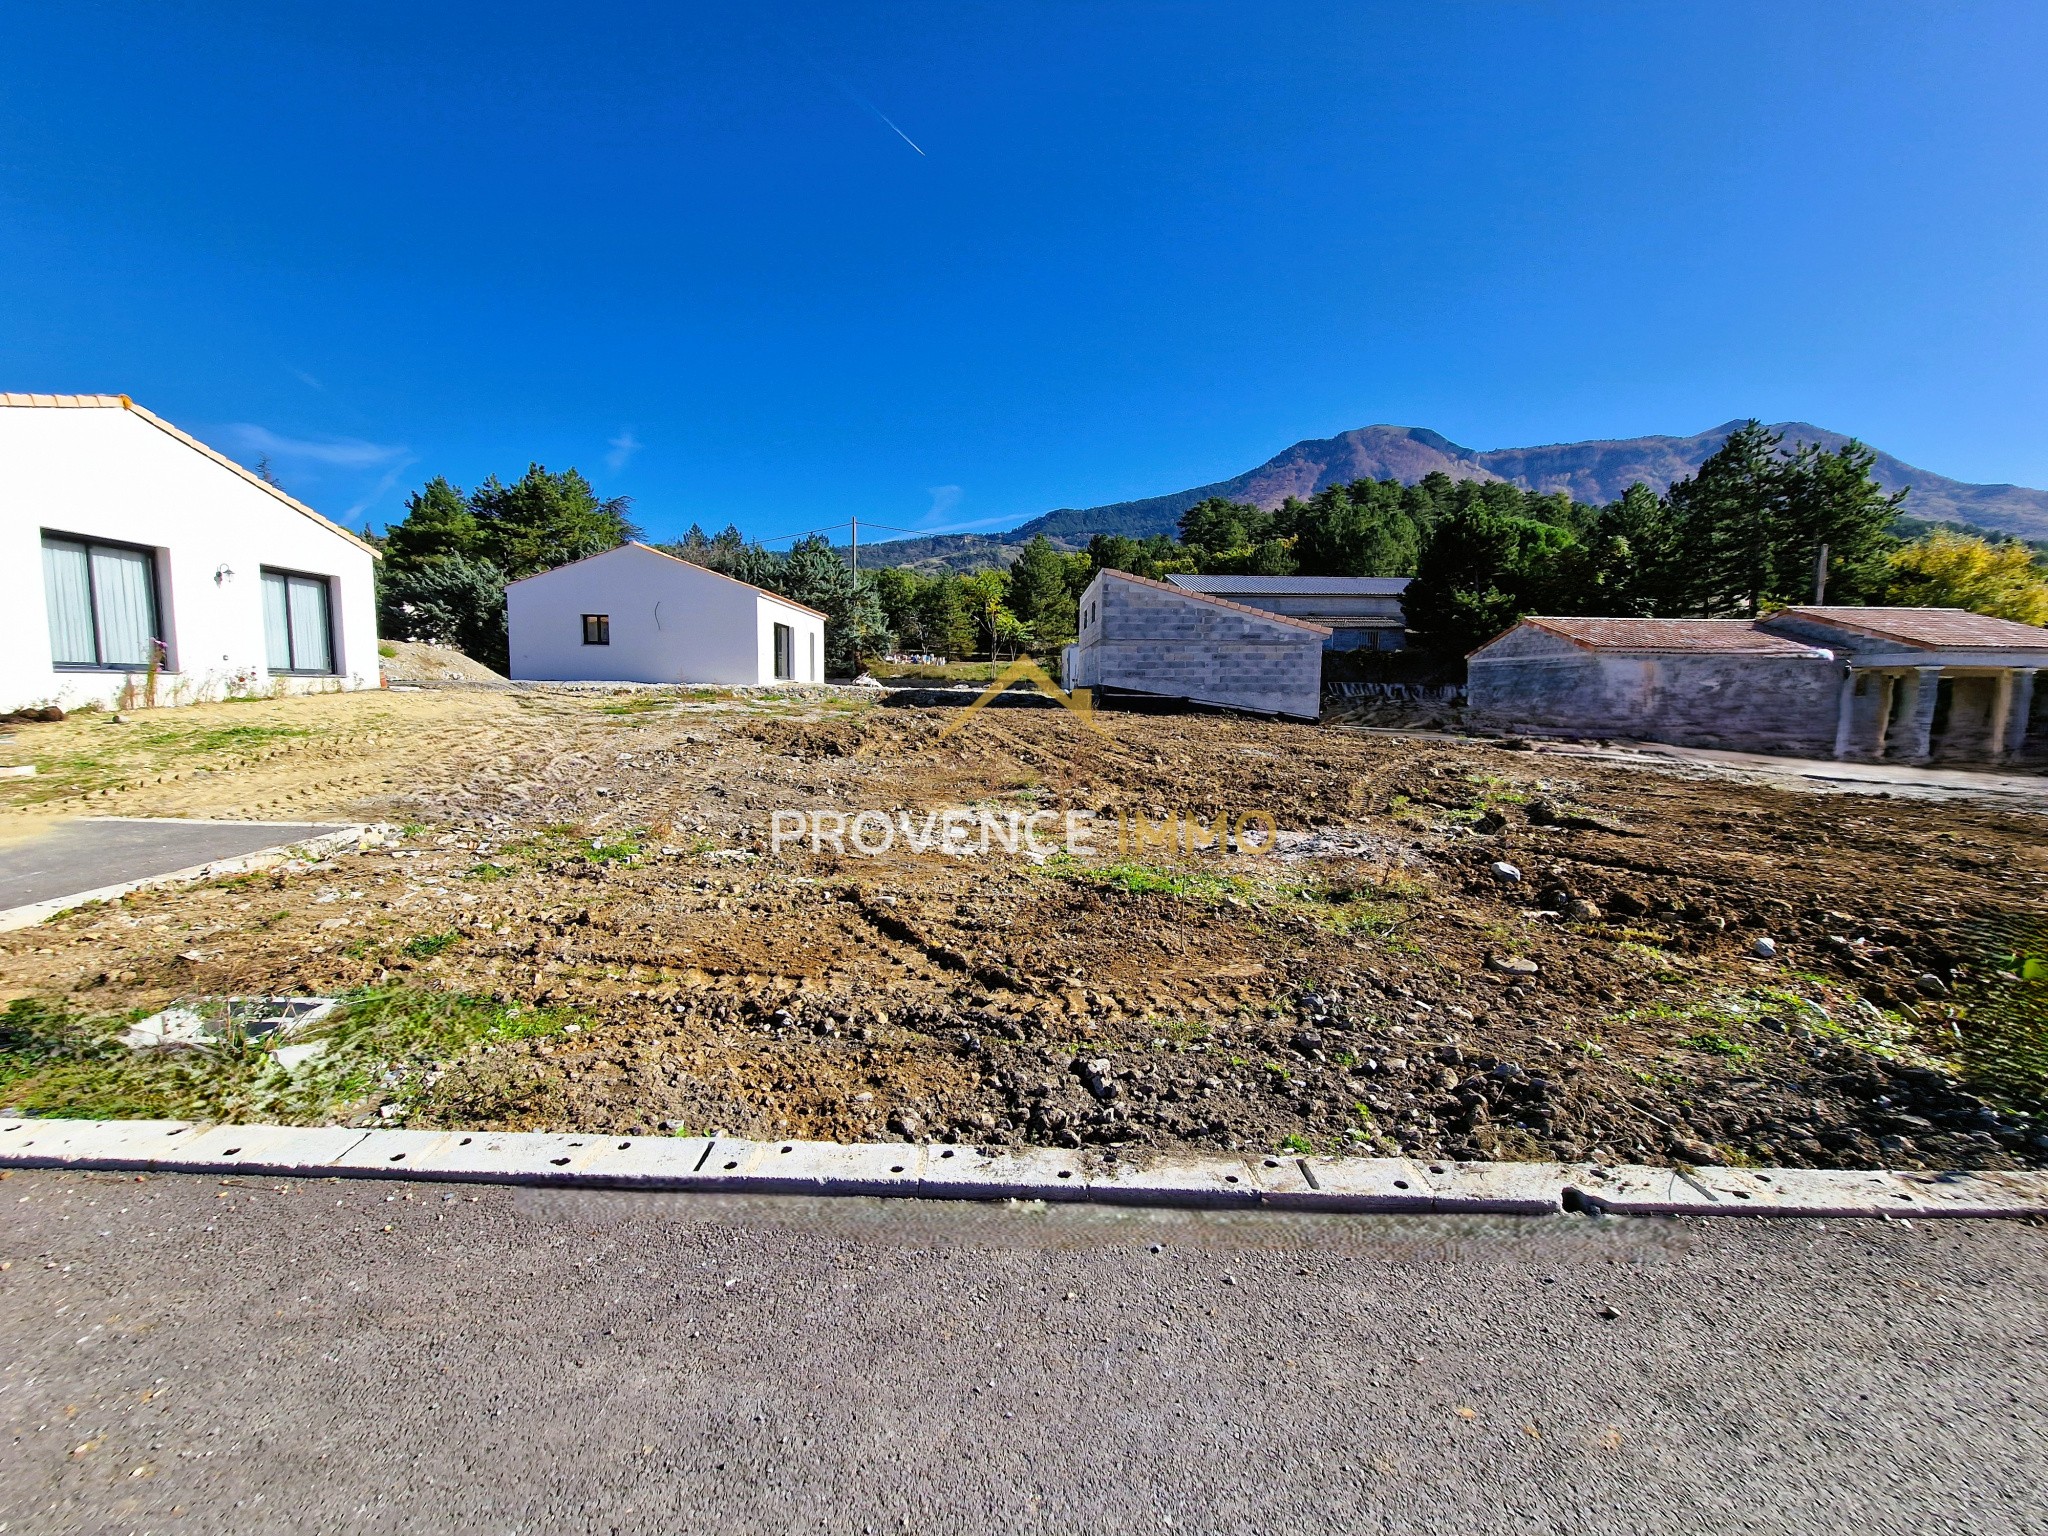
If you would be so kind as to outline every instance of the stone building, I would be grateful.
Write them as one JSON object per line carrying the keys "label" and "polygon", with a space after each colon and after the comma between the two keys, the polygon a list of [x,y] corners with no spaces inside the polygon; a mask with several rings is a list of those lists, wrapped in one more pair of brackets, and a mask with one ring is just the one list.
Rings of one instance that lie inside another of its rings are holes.
{"label": "stone building", "polygon": [[1113,570],[1100,571],[1080,599],[1078,640],[1064,649],[1064,687],[1146,695],[1308,719],[1320,714],[1322,651],[1330,632],[1328,627]]}
{"label": "stone building", "polygon": [[2048,756],[2048,690],[2035,690],[2036,674],[2048,664],[2048,630],[1953,609],[1801,607],[1756,620],[1529,617],[1468,657],[1468,701],[1476,720],[1521,734],[1630,738],[1809,757],[1890,761],[1999,763]]}

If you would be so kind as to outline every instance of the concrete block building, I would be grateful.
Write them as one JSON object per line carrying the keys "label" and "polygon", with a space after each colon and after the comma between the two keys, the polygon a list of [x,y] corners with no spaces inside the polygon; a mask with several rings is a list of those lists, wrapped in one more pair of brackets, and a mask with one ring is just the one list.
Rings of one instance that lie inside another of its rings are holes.
{"label": "concrete block building", "polygon": [[630,544],[510,583],[506,592],[511,677],[526,680],[765,685],[824,681],[826,615],[806,606],[637,542]]}
{"label": "concrete block building", "polygon": [[1406,629],[1403,597],[1411,577],[1214,576],[1176,575],[1166,578],[1173,586],[1324,626],[1331,631],[1325,648],[1332,651],[1392,651],[1406,648]]}
{"label": "concrete block building", "polygon": [[1803,606],[1759,620],[1530,617],[1468,657],[1468,701],[1475,720],[1521,734],[1632,738],[1784,755],[1920,763],[2000,763],[2048,756],[2048,729],[2034,679],[2048,663],[2048,630],[1958,610]]}
{"label": "concrete block building", "polygon": [[1322,651],[1331,633],[1326,626],[1113,570],[1100,571],[1080,600],[1079,637],[1063,654],[1064,686],[1139,694],[1307,719],[1320,715]]}

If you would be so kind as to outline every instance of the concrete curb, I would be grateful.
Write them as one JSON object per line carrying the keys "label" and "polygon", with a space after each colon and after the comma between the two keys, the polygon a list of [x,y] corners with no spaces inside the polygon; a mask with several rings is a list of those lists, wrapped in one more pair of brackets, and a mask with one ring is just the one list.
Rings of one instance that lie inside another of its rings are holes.
{"label": "concrete curb", "polygon": [[1371,1213],[1552,1214],[1568,1210],[1621,1215],[2018,1217],[2048,1215],[2048,1173],[1705,1169],[1246,1155],[1127,1159],[1086,1151],[535,1133],[216,1125],[183,1122],[0,1118],[0,1167],[375,1178],[667,1191],[1063,1201],[1145,1206]]}
{"label": "concrete curb", "polygon": [[[309,838],[162,874],[110,885],[0,911],[0,933],[37,925],[61,914],[95,902],[110,901],[137,891],[185,884],[246,873],[294,859],[316,860],[344,850],[378,846],[393,835],[397,829],[381,824],[352,824]],[[125,820],[162,819],[167,818],[121,818]]]}

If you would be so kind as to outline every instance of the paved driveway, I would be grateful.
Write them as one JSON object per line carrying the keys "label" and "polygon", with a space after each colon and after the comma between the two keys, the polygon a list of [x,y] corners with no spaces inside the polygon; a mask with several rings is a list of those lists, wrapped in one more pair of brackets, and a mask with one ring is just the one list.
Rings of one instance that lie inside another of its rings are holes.
{"label": "paved driveway", "polygon": [[688,1196],[32,1171],[0,1183],[0,1516],[8,1531],[681,1533],[686,1532],[1619,1532],[2041,1532],[2048,1449],[2048,1229],[2008,1223],[1359,1219]]}
{"label": "paved driveway", "polygon": [[160,876],[216,860],[237,857],[341,829],[335,824],[257,823],[187,820],[97,818],[50,822],[19,839],[0,842],[0,912],[117,884]]}

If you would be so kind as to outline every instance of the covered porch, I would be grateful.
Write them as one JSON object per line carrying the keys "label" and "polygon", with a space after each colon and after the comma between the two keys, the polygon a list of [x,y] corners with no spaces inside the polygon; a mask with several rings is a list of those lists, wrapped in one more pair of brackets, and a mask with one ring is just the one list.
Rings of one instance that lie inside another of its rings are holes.
{"label": "covered porch", "polygon": [[2039,666],[2003,664],[1996,658],[1957,658],[1930,665],[1924,654],[1910,657],[1855,658],[1848,664],[1842,686],[1834,755],[1837,759],[1915,763],[1967,762],[2002,763],[2023,757],[2030,747],[2029,735]]}

